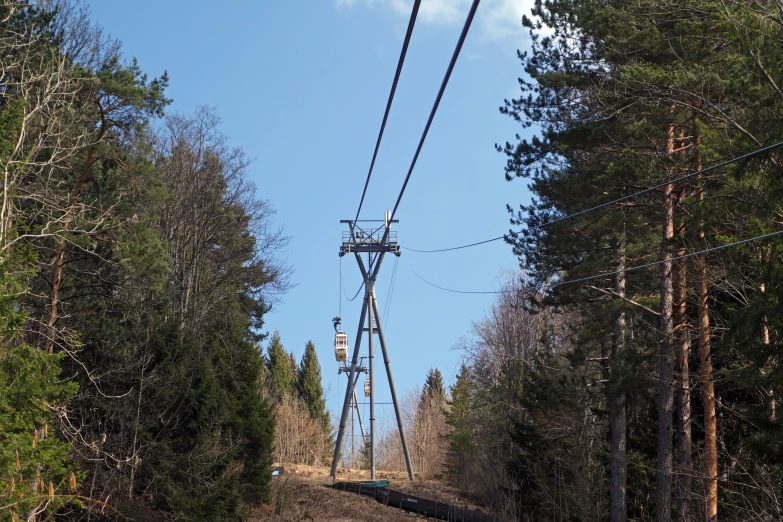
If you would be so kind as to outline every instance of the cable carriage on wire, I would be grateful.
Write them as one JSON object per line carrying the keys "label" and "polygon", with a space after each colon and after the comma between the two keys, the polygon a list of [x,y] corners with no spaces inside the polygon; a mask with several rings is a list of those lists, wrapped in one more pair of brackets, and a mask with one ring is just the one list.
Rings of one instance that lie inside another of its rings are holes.
{"label": "cable carriage on wire", "polygon": [[369,397],[371,394],[371,383],[370,379],[366,379],[364,383],[364,392],[366,397]]}
{"label": "cable carriage on wire", "polygon": [[335,357],[337,362],[344,362],[347,360],[348,342],[347,334],[339,330],[338,327],[341,322],[341,318],[338,316],[333,319],[335,331],[335,338],[334,343]]}

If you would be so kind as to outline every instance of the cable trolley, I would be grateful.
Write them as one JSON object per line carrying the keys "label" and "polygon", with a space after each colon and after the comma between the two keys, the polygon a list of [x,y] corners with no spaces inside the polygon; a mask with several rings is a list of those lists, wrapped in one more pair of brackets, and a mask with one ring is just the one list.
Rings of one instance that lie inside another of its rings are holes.
{"label": "cable trolley", "polygon": [[335,357],[337,362],[344,362],[347,360],[348,342],[347,334],[346,334],[338,329],[342,319],[338,316],[333,319],[333,323],[335,330],[335,338],[334,343]]}

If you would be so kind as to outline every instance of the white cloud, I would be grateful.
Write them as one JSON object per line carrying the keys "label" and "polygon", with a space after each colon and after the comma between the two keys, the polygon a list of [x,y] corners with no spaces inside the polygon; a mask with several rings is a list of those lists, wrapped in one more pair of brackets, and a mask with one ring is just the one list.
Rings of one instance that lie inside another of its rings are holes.
{"label": "white cloud", "polygon": [[[479,18],[483,35],[493,40],[520,39],[527,35],[527,30],[523,27],[521,21],[524,14],[530,15],[530,10],[533,4],[533,0],[490,0],[483,6],[485,10]],[[478,10],[483,8],[481,3]]]}
{"label": "white cloud", "polygon": [[[469,0],[423,0],[418,15],[417,20],[432,24],[450,24],[455,22],[464,17],[470,4]],[[397,14],[407,16],[409,15],[413,4],[412,0],[337,0],[338,7],[362,4],[374,7],[381,7],[392,11]]]}
{"label": "white cloud", "polygon": [[[479,6],[477,13],[477,19],[482,38],[490,40],[505,40],[512,39],[520,42],[528,32],[521,25],[522,14],[529,14],[533,0],[484,0]],[[422,0],[417,20],[425,24],[440,25],[453,25],[462,24],[470,7],[471,0]],[[409,16],[413,2],[409,0],[336,0],[336,6],[341,7],[348,7],[361,4],[366,6],[387,9],[400,16]]]}

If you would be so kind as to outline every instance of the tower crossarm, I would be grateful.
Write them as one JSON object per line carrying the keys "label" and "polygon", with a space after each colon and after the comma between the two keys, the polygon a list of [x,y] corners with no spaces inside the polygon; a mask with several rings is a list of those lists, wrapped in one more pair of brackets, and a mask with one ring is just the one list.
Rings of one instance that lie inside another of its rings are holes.
{"label": "tower crossarm", "polygon": [[[343,373],[347,373],[349,374],[351,370],[350,366],[345,366],[343,367],[339,367],[338,370],[338,375]],[[357,366],[356,370],[354,370],[358,373],[367,373],[367,368],[364,366]]]}
{"label": "tower crossarm", "polygon": [[[387,223],[384,221],[367,221],[355,222],[351,220],[341,220],[341,223],[349,224],[349,230],[343,231],[339,255],[341,257],[349,253],[391,253],[400,257],[401,250],[397,240],[397,232],[390,230],[385,235]],[[397,220],[393,220],[388,225],[399,222]]]}

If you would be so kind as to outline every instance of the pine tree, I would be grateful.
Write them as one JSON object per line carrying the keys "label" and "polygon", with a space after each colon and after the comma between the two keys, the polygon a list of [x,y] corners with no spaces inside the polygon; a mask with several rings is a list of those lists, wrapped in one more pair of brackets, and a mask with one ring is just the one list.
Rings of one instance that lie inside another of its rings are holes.
{"label": "pine tree", "polygon": [[311,418],[320,421],[323,425],[326,432],[331,433],[329,414],[326,409],[326,403],[323,390],[321,370],[314,344],[308,340],[302,358],[297,369],[297,389],[299,396],[305,404],[309,412]]}
{"label": "pine tree", "polygon": [[[552,278],[573,279],[629,265],[626,261],[663,260],[656,282],[650,275],[616,278],[608,291],[605,282],[559,287],[548,293],[544,303],[577,307],[583,322],[578,337],[579,356],[586,370],[602,374],[609,411],[611,440],[610,473],[611,521],[623,522],[628,519],[626,493],[637,489],[626,484],[628,440],[627,395],[645,391],[628,377],[634,373],[631,361],[640,359],[649,372],[658,369],[658,429],[655,452],[646,456],[657,458],[656,519],[663,522],[672,520],[672,489],[675,479],[675,517],[690,518],[690,443],[689,346],[683,331],[687,329],[685,264],[674,266],[670,258],[696,244],[703,248],[711,234],[697,238],[698,231],[726,229],[699,202],[701,222],[691,222],[690,184],[666,185],[659,192],[550,226],[540,225],[632,192],[631,188],[656,185],[693,170],[706,157],[737,155],[739,142],[754,148],[760,146],[758,131],[750,123],[747,92],[756,92],[760,76],[745,73],[752,67],[728,39],[723,11],[715,2],[692,0],[680,3],[675,11],[663,10],[659,1],[537,1],[534,12],[551,33],[534,35],[532,53],[521,56],[531,81],[522,81],[523,94],[501,110],[526,125],[541,125],[540,135],[500,149],[508,154],[507,177],[530,177],[536,199],[514,215],[514,223],[528,228],[514,239],[515,253],[523,258],[525,270],[543,285]],[[642,308],[631,305],[637,302],[658,315],[657,342],[652,345],[649,331],[641,334]],[[722,44],[706,45],[702,38],[711,34]],[[658,237],[650,235],[650,222],[660,226]],[[525,20],[535,34],[541,26],[535,21]],[[724,188],[713,183],[711,193],[720,193]],[[699,300],[706,306],[708,298],[700,293]],[[680,392],[674,403],[675,382]]]}

